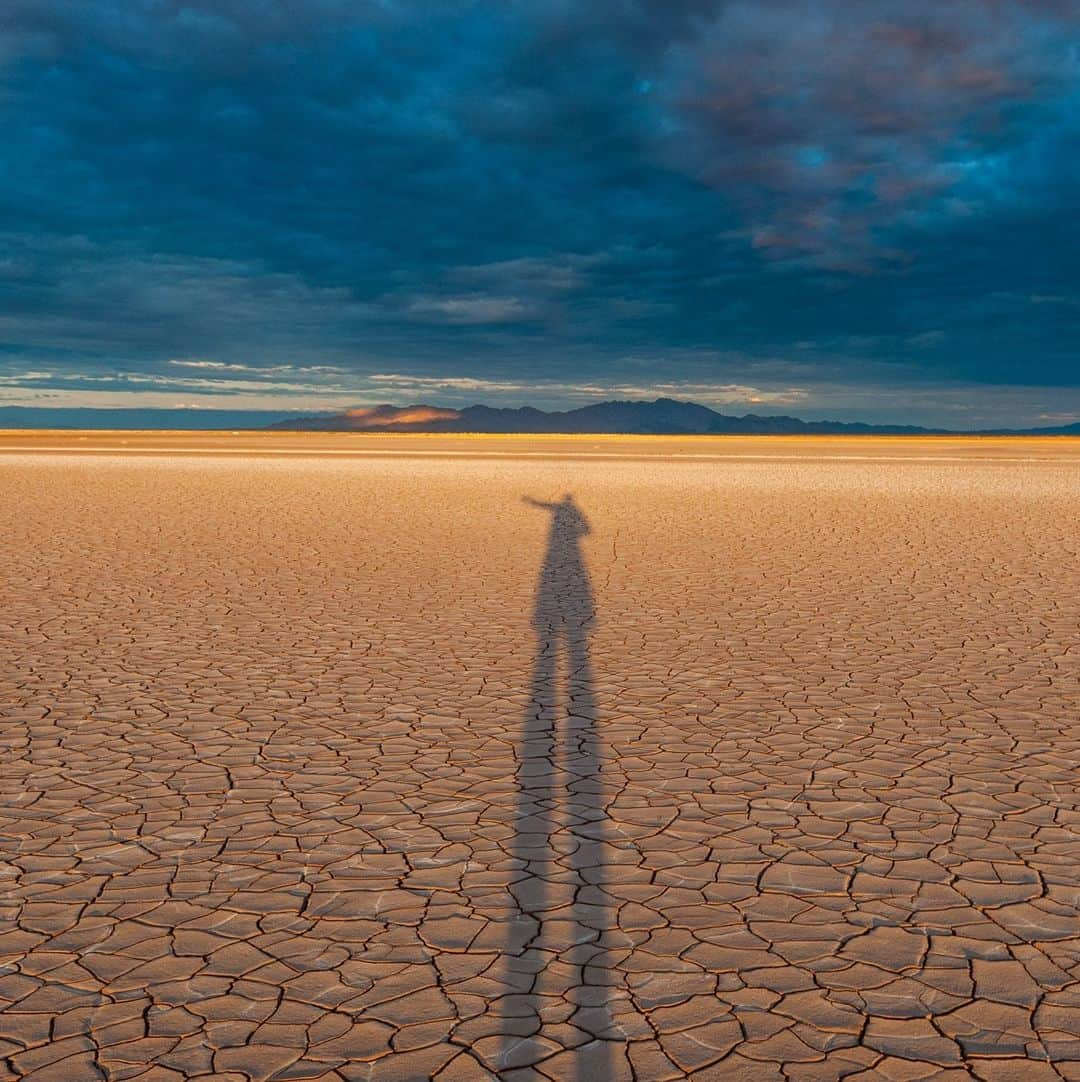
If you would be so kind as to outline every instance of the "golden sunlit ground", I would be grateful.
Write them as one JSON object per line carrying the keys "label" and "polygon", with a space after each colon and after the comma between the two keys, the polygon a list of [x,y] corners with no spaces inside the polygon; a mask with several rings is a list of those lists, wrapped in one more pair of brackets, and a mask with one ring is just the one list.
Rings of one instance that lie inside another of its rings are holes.
{"label": "golden sunlit ground", "polygon": [[535,437],[0,431],[0,489],[6,514],[0,626],[0,1047],[9,1077],[36,1079],[504,1079],[1007,1080],[1080,1079],[1080,439]]}

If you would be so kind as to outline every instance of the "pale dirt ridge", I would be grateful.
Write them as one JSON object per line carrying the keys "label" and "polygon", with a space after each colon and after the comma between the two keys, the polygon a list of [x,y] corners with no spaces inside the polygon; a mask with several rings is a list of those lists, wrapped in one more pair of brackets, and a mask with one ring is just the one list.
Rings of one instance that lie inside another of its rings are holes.
{"label": "pale dirt ridge", "polygon": [[364,440],[362,455],[329,455],[327,437],[238,437],[227,454],[206,452],[225,438],[126,434],[124,452],[68,434],[0,434],[0,483],[6,513],[0,630],[0,1076],[39,1082],[245,1080],[782,1080],[1080,1080],[1080,442],[805,440]]}

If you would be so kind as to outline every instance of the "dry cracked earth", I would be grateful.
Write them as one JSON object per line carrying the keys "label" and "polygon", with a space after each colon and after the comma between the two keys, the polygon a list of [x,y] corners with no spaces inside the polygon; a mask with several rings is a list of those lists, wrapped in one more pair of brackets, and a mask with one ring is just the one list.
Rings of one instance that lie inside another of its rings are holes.
{"label": "dry cracked earth", "polygon": [[724,1080],[1080,1080],[1080,443],[1015,441],[448,439],[309,436],[20,435],[0,433],[0,486],[6,511],[0,630],[0,1077],[44,1082],[225,1080]]}

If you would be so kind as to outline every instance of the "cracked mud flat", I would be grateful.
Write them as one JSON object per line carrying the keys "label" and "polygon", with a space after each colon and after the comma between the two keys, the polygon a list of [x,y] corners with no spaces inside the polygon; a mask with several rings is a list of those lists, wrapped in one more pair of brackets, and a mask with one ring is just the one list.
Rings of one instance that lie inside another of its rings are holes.
{"label": "cracked mud flat", "polygon": [[94,1079],[575,1080],[1080,1079],[1080,444],[1061,441],[447,439],[440,438],[0,434],[0,486],[6,510],[0,684],[0,1077],[69,1082]]}

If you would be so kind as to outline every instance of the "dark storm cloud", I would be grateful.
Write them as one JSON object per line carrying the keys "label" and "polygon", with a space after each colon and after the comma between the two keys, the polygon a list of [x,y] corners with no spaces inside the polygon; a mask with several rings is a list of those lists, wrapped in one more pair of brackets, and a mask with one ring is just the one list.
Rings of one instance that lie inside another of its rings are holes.
{"label": "dark storm cloud", "polygon": [[[50,372],[27,388],[88,386],[102,376],[151,377],[170,390],[228,394],[228,368],[210,386],[182,383],[178,357],[254,367],[342,368],[333,395],[370,394],[372,375],[402,377],[376,386],[526,399],[530,379],[569,400],[583,388],[746,390],[745,401],[806,402],[805,412],[859,407],[867,417],[908,391],[998,402],[1011,387],[1024,412],[1042,408],[1044,386],[1067,398],[1080,384],[1080,231],[1071,208],[1079,180],[1077,7],[1069,2],[991,0],[736,3],[698,0],[517,3],[203,0],[9,0],[0,19],[0,357],[0,400],[14,401],[22,372]],[[312,376],[312,395],[328,394],[329,377]]]}

